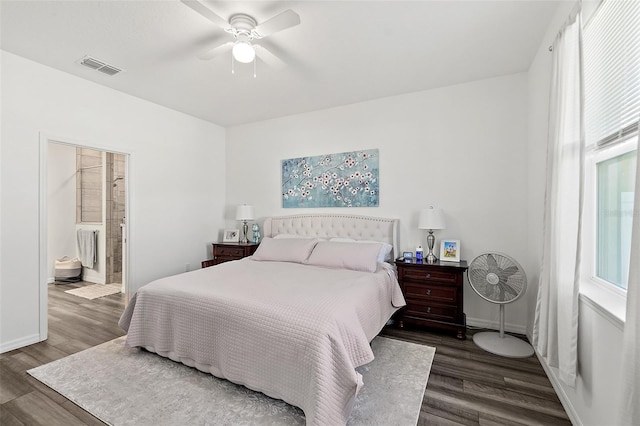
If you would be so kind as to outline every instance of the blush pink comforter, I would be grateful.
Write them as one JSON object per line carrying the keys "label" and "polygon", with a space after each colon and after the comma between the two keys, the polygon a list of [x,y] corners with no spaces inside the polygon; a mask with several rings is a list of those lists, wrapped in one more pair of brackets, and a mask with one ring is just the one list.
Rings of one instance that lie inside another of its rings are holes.
{"label": "blush pink comforter", "polygon": [[338,425],[346,423],[362,380],[355,368],[370,362],[374,357],[369,344],[397,309],[404,306],[405,302],[391,266],[379,264],[376,273],[331,269],[286,262],[262,262],[245,259],[158,280],[138,289],[118,323],[128,333],[126,344],[131,347],[142,347],[166,357],[285,401],[303,409],[308,425]]}

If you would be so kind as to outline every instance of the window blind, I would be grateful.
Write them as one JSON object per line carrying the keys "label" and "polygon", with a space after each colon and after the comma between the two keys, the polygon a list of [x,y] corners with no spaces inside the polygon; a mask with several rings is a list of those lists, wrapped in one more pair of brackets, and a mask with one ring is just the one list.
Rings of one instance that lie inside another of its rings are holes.
{"label": "window blind", "polygon": [[640,1],[603,0],[601,4],[584,30],[583,40],[585,108],[585,136],[587,145],[603,146],[637,133],[638,127],[638,120],[640,116]]}

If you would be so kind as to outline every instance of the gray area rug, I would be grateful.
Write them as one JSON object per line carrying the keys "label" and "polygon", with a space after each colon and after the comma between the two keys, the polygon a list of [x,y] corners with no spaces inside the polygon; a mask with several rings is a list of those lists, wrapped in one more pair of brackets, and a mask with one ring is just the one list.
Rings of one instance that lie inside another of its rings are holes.
{"label": "gray area rug", "polygon": [[[124,347],[125,336],[30,370],[27,372],[106,423],[114,425],[305,425],[304,414],[300,409],[198,370],[145,351]],[[377,336],[371,343],[376,360],[357,369],[363,376],[364,386],[358,395],[348,425],[416,425],[436,348]]]}

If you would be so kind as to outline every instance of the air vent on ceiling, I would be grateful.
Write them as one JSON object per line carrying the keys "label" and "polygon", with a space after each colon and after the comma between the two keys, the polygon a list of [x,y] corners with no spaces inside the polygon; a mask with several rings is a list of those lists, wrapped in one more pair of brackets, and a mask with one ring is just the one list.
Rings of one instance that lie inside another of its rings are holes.
{"label": "air vent on ceiling", "polygon": [[106,65],[102,67],[97,69],[97,71],[104,73],[111,76],[117,74],[122,71],[122,70],[109,65]]}
{"label": "air vent on ceiling", "polygon": [[105,74],[111,76],[115,75],[123,71],[123,69],[118,68],[93,57],[86,56],[78,62],[82,65]]}

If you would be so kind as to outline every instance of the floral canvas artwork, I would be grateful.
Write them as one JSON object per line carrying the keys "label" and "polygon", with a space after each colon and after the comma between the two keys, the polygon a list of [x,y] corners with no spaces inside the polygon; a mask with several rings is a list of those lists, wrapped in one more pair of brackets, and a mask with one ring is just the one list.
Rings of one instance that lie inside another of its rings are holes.
{"label": "floral canvas artwork", "polygon": [[379,205],[379,158],[377,149],[348,152],[282,160],[282,200],[284,208],[346,207],[374,207]]}

